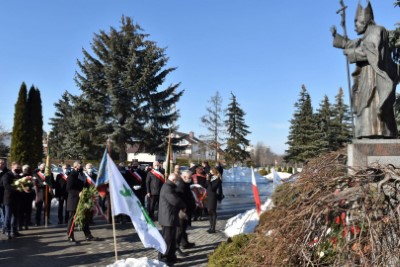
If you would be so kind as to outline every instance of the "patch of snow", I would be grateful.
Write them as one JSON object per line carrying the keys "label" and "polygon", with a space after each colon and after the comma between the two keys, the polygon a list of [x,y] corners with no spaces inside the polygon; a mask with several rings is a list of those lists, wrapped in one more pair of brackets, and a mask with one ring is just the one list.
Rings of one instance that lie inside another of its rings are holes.
{"label": "patch of snow", "polygon": [[[239,234],[246,233],[253,233],[255,229],[259,222],[259,216],[254,208],[243,213],[237,215],[229,219],[226,224],[224,232],[226,236],[231,237]],[[273,206],[272,200],[269,198],[261,207],[261,213],[272,208]]]}
{"label": "patch of snow", "polygon": [[146,257],[143,257],[139,258],[130,258],[119,260],[112,264],[106,266],[109,267],[169,267],[164,262],[157,260],[149,259]]}
{"label": "patch of snow", "polygon": [[[291,173],[281,172],[277,172],[280,178],[283,180],[290,178],[292,175]],[[269,174],[264,176],[267,180],[272,181],[273,181],[273,174],[272,172],[270,173]]]}

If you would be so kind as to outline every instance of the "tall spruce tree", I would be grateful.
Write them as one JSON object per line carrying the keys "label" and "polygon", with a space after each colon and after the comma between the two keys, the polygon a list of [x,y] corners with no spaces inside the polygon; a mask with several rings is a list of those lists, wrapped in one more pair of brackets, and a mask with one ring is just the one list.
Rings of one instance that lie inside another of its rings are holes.
{"label": "tall spruce tree", "polygon": [[323,143],[323,134],[318,127],[316,116],[313,114],[313,110],[311,102],[311,98],[304,84],[300,93],[300,98],[294,105],[296,109],[294,113],[293,118],[290,122],[291,124],[289,131],[288,139],[287,143],[289,147],[284,158],[286,161],[305,162],[310,159],[325,151]]}
{"label": "tall spruce tree", "polygon": [[206,128],[208,132],[206,135],[200,136],[205,140],[207,144],[210,149],[216,151],[213,155],[216,162],[218,159],[218,153],[222,139],[223,129],[223,123],[222,118],[223,114],[222,105],[222,98],[218,90],[215,95],[209,100],[210,106],[206,107],[207,115],[203,115],[201,118],[201,121]]}
{"label": "tall spruce tree", "polygon": [[43,161],[43,128],[42,105],[40,92],[38,88],[31,85],[28,95],[27,107],[28,113],[28,126],[30,133],[30,147],[31,155],[29,165],[35,168],[39,163]]}
{"label": "tall spruce tree", "polygon": [[249,140],[245,137],[251,132],[247,130],[250,128],[246,125],[244,120],[245,112],[241,109],[239,104],[236,99],[236,96],[231,92],[232,97],[227,109],[225,113],[227,118],[225,122],[227,132],[229,136],[227,139],[227,146],[225,150],[225,158],[228,162],[232,164],[239,163],[243,163],[245,160],[250,158],[250,153],[245,149],[250,145]]}
{"label": "tall spruce tree", "polygon": [[177,91],[179,84],[173,84],[164,89],[160,89],[166,78],[176,68],[165,68],[169,58],[165,55],[165,49],[157,47],[156,43],[147,39],[148,35],[143,33],[142,29],[138,24],[134,24],[131,18],[122,16],[120,30],[111,27],[109,32],[102,31],[94,36],[92,47],[93,55],[83,48],[84,59],[78,62],[80,72],[76,72],[75,81],[83,93],[79,98],[81,115],[88,123],[84,130],[89,133],[85,138],[91,142],[91,146],[103,146],[107,138],[111,138],[119,151],[120,160],[126,160],[126,144],[139,143],[150,153],[164,152],[166,147],[166,137],[170,128],[174,129],[173,125],[178,117],[178,113],[174,108],[184,91]]}
{"label": "tall spruce tree", "polygon": [[336,150],[342,147],[347,143],[351,142],[352,136],[352,127],[351,118],[348,105],[345,104],[344,99],[344,94],[342,88],[339,88],[339,92],[335,97],[335,103],[332,108],[331,135],[332,136],[330,144],[330,150]]}
{"label": "tall spruce tree", "polygon": [[49,139],[50,149],[55,157],[64,161],[66,159],[88,159],[84,156],[93,159],[98,157],[91,157],[83,153],[86,149],[84,141],[79,135],[78,126],[87,121],[81,120],[75,117],[76,102],[78,98],[71,95],[69,92],[65,91],[60,100],[56,103],[54,105],[56,109],[54,117],[50,119],[50,124],[52,127],[51,134]]}
{"label": "tall spruce tree", "polygon": [[316,114],[317,125],[318,129],[321,133],[322,137],[320,140],[321,145],[321,149],[326,151],[330,150],[330,145],[334,136],[332,136],[332,130],[331,132],[332,122],[331,105],[328,96],[325,95],[323,100],[321,102]]}
{"label": "tall spruce tree", "polygon": [[30,162],[31,157],[31,153],[30,132],[28,120],[27,99],[27,88],[25,83],[23,82],[20,89],[17,101],[15,105],[14,121],[12,133],[12,137],[10,149],[10,160],[15,161],[21,164],[25,164]]}

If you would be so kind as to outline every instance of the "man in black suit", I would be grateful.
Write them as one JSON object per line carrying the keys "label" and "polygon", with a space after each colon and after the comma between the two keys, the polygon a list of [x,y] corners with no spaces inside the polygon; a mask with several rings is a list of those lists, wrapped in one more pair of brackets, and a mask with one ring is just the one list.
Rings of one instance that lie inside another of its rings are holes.
{"label": "man in black suit", "polygon": [[62,172],[61,172],[56,176],[55,187],[55,197],[58,198],[59,203],[58,204],[58,224],[63,224],[65,218],[65,223],[69,222],[68,221],[68,213],[66,208],[66,204],[68,195],[66,188],[67,180],[67,178],[71,170],[70,169],[70,165],[64,164],[62,167]]}
{"label": "man in black suit", "polygon": [[[69,218],[67,228],[68,241],[73,243],[77,243],[75,240],[74,235],[75,217],[75,213],[77,209],[80,197],[80,194],[84,187],[90,186],[86,179],[86,175],[83,172],[83,166],[79,161],[75,161],[73,165],[73,169],[69,175],[68,174],[66,189],[68,193],[67,206],[67,210],[69,213]],[[85,235],[87,241],[96,241],[100,239],[93,237],[90,231],[89,226],[88,220],[86,220],[82,229]]]}
{"label": "man in black suit", "polygon": [[147,196],[150,201],[149,214],[152,219],[152,220],[156,220],[155,214],[155,210],[158,208],[160,193],[162,187],[165,181],[165,179],[163,169],[160,168],[160,165],[158,161],[154,161],[153,163],[153,167],[149,169],[146,179],[146,184]]}
{"label": "man in black suit", "polygon": [[178,178],[176,183],[177,187],[176,191],[181,199],[185,203],[187,207],[183,210],[180,211],[179,222],[179,226],[176,233],[177,250],[178,254],[185,256],[185,253],[181,252],[181,247],[186,249],[195,246],[195,243],[189,242],[188,238],[187,229],[190,224],[191,226],[191,217],[196,205],[192,192],[190,188],[191,178],[192,173],[188,170],[184,170],[182,173],[180,178]]}

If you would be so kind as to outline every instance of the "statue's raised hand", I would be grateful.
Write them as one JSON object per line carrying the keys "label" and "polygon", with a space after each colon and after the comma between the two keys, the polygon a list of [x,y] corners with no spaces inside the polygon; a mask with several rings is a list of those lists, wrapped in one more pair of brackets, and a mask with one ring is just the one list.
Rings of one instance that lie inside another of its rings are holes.
{"label": "statue's raised hand", "polygon": [[336,26],[332,26],[330,29],[331,32],[333,37],[335,37],[337,33]]}

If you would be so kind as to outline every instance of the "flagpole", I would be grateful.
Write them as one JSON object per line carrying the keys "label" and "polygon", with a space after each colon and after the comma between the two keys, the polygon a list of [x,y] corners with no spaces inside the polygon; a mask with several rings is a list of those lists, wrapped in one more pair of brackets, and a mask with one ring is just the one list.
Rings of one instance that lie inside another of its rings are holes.
{"label": "flagpole", "polygon": [[[108,184],[109,182],[109,203],[111,211],[111,217],[113,233],[114,245],[115,257],[115,261],[118,261],[117,242],[116,235],[115,223],[115,219],[113,215],[112,205],[111,200],[112,184],[111,180],[113,179],[109,179]],[[111,154],[111,140],[109,137],[107,140],[107,146],[108,154]],[[106,168],[108,168],[109,163],[107,159],[107,164]]]}
{"label": "flagpole", "polygon": [[[45,194],[45,206],[44,204],[45,209],[44,213],[45,219],[44,217],[45,224],[45,228],[49,227],[48,226],[48,198],[49,188],[46,181],[46,169],[44,174],[45,178],[45,184],[46,182],[45,189],[46,193]],[[47,145],[46,148],[46,164],[45,168],[49,168],[48,167],[47,164],[49,164],[49,139],[50,131],[47,135],[46,140]]]}

